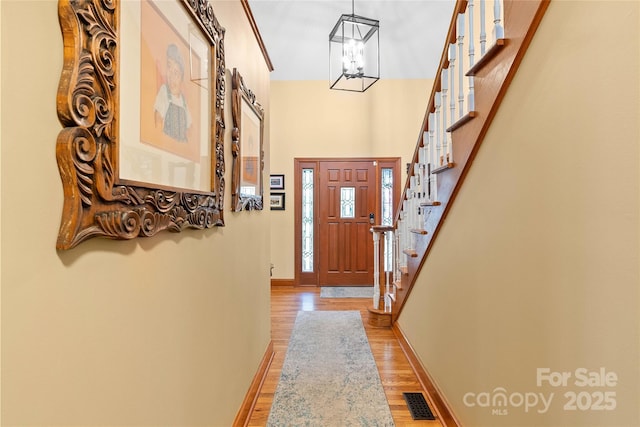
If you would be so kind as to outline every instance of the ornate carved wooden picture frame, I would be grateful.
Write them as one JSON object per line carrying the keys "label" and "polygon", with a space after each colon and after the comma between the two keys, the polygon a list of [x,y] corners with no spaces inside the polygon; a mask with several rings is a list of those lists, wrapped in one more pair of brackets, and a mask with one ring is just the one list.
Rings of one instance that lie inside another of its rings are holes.
{"label": "ornate carved wooden picture frame", "polygon": [[[198,128],[195,151],[180,150],[179,143],[187,144],[189,140],[166,132],[168,126],[161,127],[168,141],[178,148],[174,151],[145,146],[140,150],[144,159],[125,159],[128,154],[120,149],[125,135],[133,134],[140,138],[134,142],[143,146],[143,118],[153,124],[152,113],[159,110],[151,101],[147,108],[141,104],[149,80],[160,85],[160,70],[155,79],[143,70],[144,63],[152,64],[150,49],[143,49],[142,29],[131,38],[131,30],[122,35],[122,18],[121,2],[117,0],[59,0],[58,11],[64,46],[64,63],[57,94],[57,113],[63,128],[57,137],[56,155],[64,193],[64,203],[57,245],[57,249],[69,249],[90,238],[99,236],[116,239],[129,239],[153,235],[164,230],[178,232],[188,228],[203,229],[224,225],[223,212],[225,182],[224,135],[225,62],[224,57],[224,32],[207,0],[175,0],[175,4],[161,2],[163,7],[177,7],[186,22],[171,22],[175,14],[157,13],[175,32],[176,42],[164,47],[163,58],[156,61],[158,70],[171,66],[169,59],[173,60],[173,74],[181,75],[190,84],[197,83],[205,95],[184,95],[181,102],[186,106],[189,101],[193,110],[172,121],[185,133],[192,123],[198,123]],[[152,148],[170,156],[176,156],[184,161],[170,163],[169,182],[121,177],[121,160],[128,160],[138,167],[142,164],[151,169],[157,166]],[[204,171],[197,179],[185,180],[175,176],[200,169]],[[122,82],[137,84],[138,91],[123,90]],[[138,118],[131,122],[131,105],[139,109]],[[199,188],[184,184],[190,181],[202,183]],[[124,62],[135,65],[121,71]],[[130,59],[134,51],[139,57]],[[143,0],[152,6],[155,1]],[[171,71],[164,71],[167,80]],[[141,2],[129,2],[140,6]]]}
{"label": "ornate carved wooden picture frame", "polygon": [[263,142],[264,112],[262,107],[256,100],[255,94],[246,87],[244,80],[238,71],[234,67],[232,77],[232,117],[233,121],[232,142],[233,163],[232,168],[232,211],[251,210],[263,210],[263,182],[264,160]]}

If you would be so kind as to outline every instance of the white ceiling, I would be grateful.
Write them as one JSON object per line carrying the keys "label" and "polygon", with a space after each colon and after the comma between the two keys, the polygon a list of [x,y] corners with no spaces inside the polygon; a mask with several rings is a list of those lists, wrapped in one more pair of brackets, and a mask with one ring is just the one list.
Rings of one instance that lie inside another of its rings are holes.
{"label": "white ceiling", "polygon": [[[352,0],[249,0],[249,4],[274,68],[271,80],[329,80],[329,34],[342,14],[350,14],[352,10]],[[355,0],[355,14],[380,21],[380,79],[409,79],[434,78],[455,4],[455,0]]]}

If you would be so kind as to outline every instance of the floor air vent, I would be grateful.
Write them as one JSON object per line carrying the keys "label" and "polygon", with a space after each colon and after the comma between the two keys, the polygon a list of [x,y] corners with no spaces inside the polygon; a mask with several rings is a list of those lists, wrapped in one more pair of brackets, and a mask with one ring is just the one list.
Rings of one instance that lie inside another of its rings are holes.
{"label": "floor air vent", "polygon": [[427,403],[422,393],[410,393],[404,392],[403,396],[406,402],[412,417],[415,420],[435,420],[435,417],[432,412]]}

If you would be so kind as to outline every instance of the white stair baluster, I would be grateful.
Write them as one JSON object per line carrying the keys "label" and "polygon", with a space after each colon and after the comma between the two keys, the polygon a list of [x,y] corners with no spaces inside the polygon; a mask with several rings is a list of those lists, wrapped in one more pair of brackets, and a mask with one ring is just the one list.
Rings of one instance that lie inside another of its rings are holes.
{"label": "white stair baluster", "polygon": [[[410,219],[409,229],[412,230],[416,228],[416,217],[414,209],[415,202],[416,198],[416,193],[414,189],[409,192],[408,207],[409,211]],[[413,233],[411,233],[412,239],[411,248],[413,249],[415,247],[414,244],[415,239]],[[414,178],[416,177],[411,177]],[[415,183],[415,178],[414,181]]]}
{"label": "white stair baluster", "polygon": [[[421,190],[420,186],[419,165],[416,163],[414,163],[413,174],[410,178],[410,185],[413,189],[412,193],[411,191],[410,207],[413,218],[412,229],[415,230],[421,228],[420,221],[420,217],[419,213],[418,208],[420,201],[420,196]],[[416,237],[414,233],[413,237],[414,243],[415,248],[415,241]]]}
{"label": "white stair baluster", "polygon": [[[394,278],[394,282],[399,282],[401,279],[400,266],[399,235],[397,227],[393,237],[394,242],[393,249],[393,258]],[[396,223],[396,227],[398,226]]]}
{"label": "white stair baluster", "polygon": [[429,183],[427,179],[427,154],[429,147],[428,137],[428,133],[424,131],[423,136],[423,145],[420,149],[421,162],[420,163],[420,175],[422,195],[422,199],[426,199],[428,195],[429,191],[428,187]]}
{"label": "white stair baluster", "polygon": [[[419,198],[417,199],[421,198],[421,197],[423,190],[423,184],[420,166],[422,164],[419,162],[414,164],[414,173],[416,185],[415,190],[414,197]],[[422,149],[420,147],[418,150],[419,158]]]}
{"label": "white stair baluster", "polygon": [[486,52],[486,0],[480,0],[480,35],[479,39],[480,43],[480,56],[483,57]]}
{"label": "white stair baluster", "polygon": [[374,284],[373,301],[373,308],[377,310],[379,309],[380,295],[380,288],[379,255],[380,257],[379,244],[380,236],[379,232],[373,231],[374,257],[374,265],[373,280]]}
{"label": "white stair baluster", "polygon": [[431,171],[434,167],[435,151],[435,144],[434,140],[436,132],[436,118],[434,113],[430,113],[428,117],[429,129],[429,149],[427,157],[427,176],[429,181],[428,185],[429,187],[429,201],[435,201],[434,194],[434,190],[433,183],[431,179]]}
{"label": "white stair baluster", "polygon": [[[412,243],[412,237],[410,234],[410,230],[412,222],[411,212],[409,208],[409,202],[407,198],[403,202],[403,209],[402,207],[403,215],[403,224],[404,244],[403,249],[407,249],[412,250],[413,248]],[[410,189],[407,192],[407,197],[410,197]]]}
{"label": "white stair baluster", "polygon": [[431,174],[430,176],[431,182],[430,187],[431,185],[432,193],[432,201],[438,201],[437,190],[437,175],[435,174]]}
{"label": "white stair baluster", "polygon": [[434,129],[435,135],[435,158],[432,158],[432,169],[440,166],[441,148],[442,148],[440,127],[441,125],[441,111],[442,93],[438,91],[435,95],[434,106],[435,104],[435,114],[436,116]]}
{"label": "white stair baluster", "polygon": [[464,109],[465,92],[464,87],[465,75],[464,58],[465,22],[465,14],[458,14],[457,27],[458,59],[459,57],[458,72],[458,82],[459,80],[458,89],[458,119],[461,119],[466,113]]}
{"label": "white stair baluster", "polygon": [[[475,45],[474,22],[474,0],[468,0],[467,12],[469,25],[468,37],[469,49],[468,48],[469,56],[469,68],[474,66]],[[474,89],[474,76],[469,76],[468,107],[468,111],[474,111],[475,106]]]}
{"label": "white stair baluster", "polygon": [[441,149],[437,151],[439,151],[439,166],[444,165],[446,153],[447,145],[447,134],[446,130],[448,127],[447,112],[448,102],[447,104],[448,84],[448,69],[443,69],[441,75],[442,106],[442,116],[441,139]]}
{"label": "white stair baluster", "polygon": [[391,264],[389,267],[389,276],[387,276],[387,291],[391,291],[389,290],[394,287],[389,283],[389,279],[393,282],[395,274],[395,269],[393,268],[394,262],[393,264],[394,251],[395,243],[393,230],[385,232],[385,249],[387,253],[391,254]]}
{"label": "white stair baluster", "polygon": [[[417,198],[416,191],[412,190],[410,199],[409,200],[409,207],[411,215],[411,229],[415,229],[418,228],[417,225],[418,220],[417,217],[417,213],[415,209]],[[412,238],[413,242],[412,245],[412,249],[415,248],[415,236],[412,232]],[[414,185],[415,183],[415,178],[414,180]]]}
{"label": "white stair baluster", "polygon": [[494,9],[493,32],[493,41],[495,42],[500,39],[504,39],[504,28],[502,24],[502,0],[494,0]]}
{"label": "white stair baluster", "polygon": [[404,251],[407,247],[407,233],[406,216],[406,212],[404,208],[400,215],[401,220],[400,221],[399,231],[400,229],[400,244],[399,248],[400,256],[401,261],[400,262],[401,267],[407,267],[407,255]]}
{"label": "white stair baluster", "polygon": [[[390,272],[386,268],[386,262],[385,262],[382,269],[385,277],[385,294],[384,300],[385,304],[384,311],[387,312],[391,312],[391,301],[390,294],[391,290],[390,281]],[[391,238],[390,231],[383,231],[382,235],[384,243],[384,253],[389,253],[387,252],[393,249],[390,246]]]}
{"label": "white stair baluster", "polygon": [[452,43],[449,46],[449,66],[448,70],[449,78],[449,96],[450,100],[449,104],[450,112],[449,117],[449,121],[447,124],[447,128],[452,125],[455,121],[456,113],[455,115],[457,97],[456,94],[456,85],[455,85],[457,77],[456,72],[456,45]]}

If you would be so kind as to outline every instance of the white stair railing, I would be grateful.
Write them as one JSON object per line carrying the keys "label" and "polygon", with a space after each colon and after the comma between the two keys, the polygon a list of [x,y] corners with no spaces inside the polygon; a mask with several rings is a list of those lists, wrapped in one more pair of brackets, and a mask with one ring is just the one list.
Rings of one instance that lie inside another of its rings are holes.
{"label": "white stair railing", "polygon": [[[492,35],[491,45],[497,44],[497,40],[504,38],[504,31],[502,11],[502,0],[467,0],[465,9],[456,11],[452,36],[446,42],[446,57],[436,83],[436,89],[428,116],[417,158],[409,169],[409,184],[406,189],[398,226],[401,248],[411,250],[415,247],[413,237],[406,234],[409,230],[422,228],[424,221],[423,211],[419,207],[438,205],[437,192],[437,173],[454,165],[454,157],[451,133],[457,126],[475,115],[474,75],[467,75],[472,68],[489,50],[490,46],[487,37],[488,29]],[[480,56],[476,51],[476,46],[480,46]]]}
{"label": "white stair railing", "polygon": [[[424,161],[416,160],[420,164],[424,164],[428,171],[426,176],[422,176],[422,185],[432,190],[431,174],[439,169],[452,167],[454,160],[451,132],[456,128],[459,122],[463,122],[474,116],[475,98],[474,75],[467,75],[474,65],[488,52],[490,47],[504,39],[503,10],[503,0],[467,0],[465,10],[456,11],[454,33],[451,39],[453,43],[446,42],[446,60],[436,82],[436,91],[433,97],[433,104],[428,115],[427,125],[425,131],[429,133],[427,142],[426,133],[421,146],[427,147]],[[491,40],[487,39],[488,28],[491,33]],[[429,201],[435,201],[430,190]],[[476,46],[480,46],[480,55],[477,55]],[[479,4],[479,14],[476,9]]]}
{"label": "white stair railing", "polygon": [[[454,160],[452,132],[475,115],[475,72],[474,68],[494,47],[501,44],[505,36],[503,9],[503,0],[468,0],[458,1],[452,23],[451,31],[447,37],[444,55],[436,82],[417,154],[408,170],[409,175],[401,208],[398,214],[394,234],[391,230],[374,232],[374,244],[376,261],[374,307],[378,310],[381,294],[384,298],[384,310],[391,309],[390,304],[396,297],[395,284],[401,282],[402,274],[406,272],[408,258],[416,246],[417,235],[426,230],[429,216],[434,206],[438,205],[437,175],[444,170],[454,166]],[[393,265],[390,272],[382,271],[385,281],[383,294],[379,261],[380,237],[386,233],[393,233],[384,237],[385,245],[392,245]],[[487,32],[491,32],[491,41],[487,37]]]}

